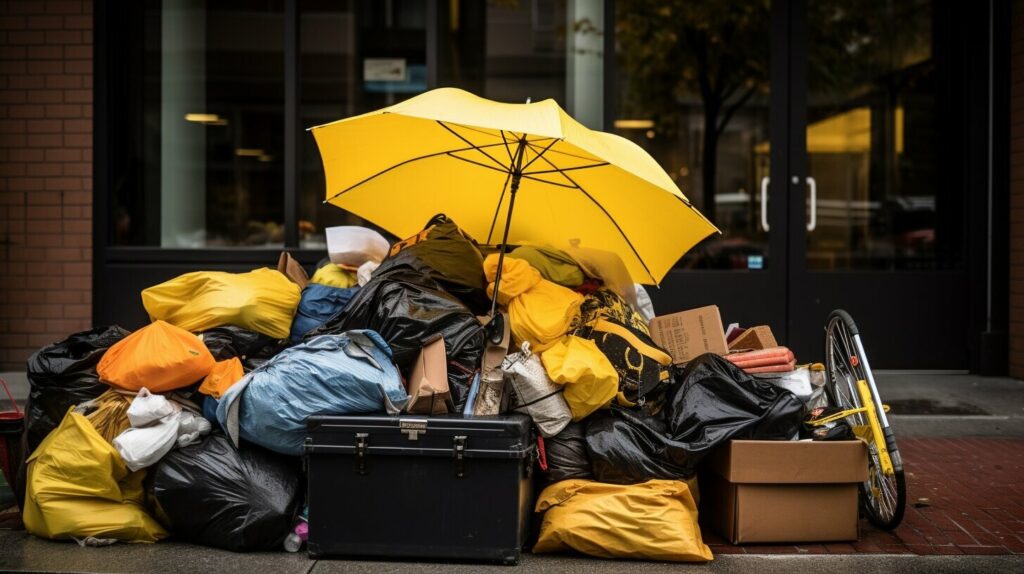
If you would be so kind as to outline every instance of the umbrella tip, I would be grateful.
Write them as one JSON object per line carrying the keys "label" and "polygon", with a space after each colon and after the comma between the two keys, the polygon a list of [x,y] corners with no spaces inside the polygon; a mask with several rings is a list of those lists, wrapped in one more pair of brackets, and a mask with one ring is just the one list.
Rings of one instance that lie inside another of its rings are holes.
{"label": "umbrella tip", "polygon": [[526,104],[530,104],[532,99],[531,97],[527,97],[525,102]]}

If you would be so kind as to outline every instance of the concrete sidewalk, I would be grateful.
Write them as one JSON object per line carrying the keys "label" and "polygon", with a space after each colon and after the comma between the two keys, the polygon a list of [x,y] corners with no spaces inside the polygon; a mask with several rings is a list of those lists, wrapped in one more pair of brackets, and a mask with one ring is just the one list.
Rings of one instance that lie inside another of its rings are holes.
{"label": "concrete sidewalk", "polygon": [[[887,571],[894,572],[1024,572],[1024,382],[1002,378],[985,378],[967,375],[892,373],[878,375],[881,395],[894,408],[890,416],[906,466],[909,504],[904,522],[893,532],[879,531],[862,519],[860,541],[847,544],[770,545],[731,546],[706,528],[703,535],[717,557],[711,564],[686,566],[687,570],[703,572],[733,572],[758,570],[761,574],[812,569],[839,572]],[[21,531],[0,531],[0,570],[62,572],[205,572],[228,574],[235,572],[454,572],[509,571],[507,567],[470,564],[310,560],[305,555],[280,552],[239,554],[171,542],[148,545],[119,545],[107,548],[79,548],[76,544],[41,541]],[[600,560],[574,556],[555,557],[525,555],[519,568],[528,571],[579,573],[680,571],[681,565]]]}

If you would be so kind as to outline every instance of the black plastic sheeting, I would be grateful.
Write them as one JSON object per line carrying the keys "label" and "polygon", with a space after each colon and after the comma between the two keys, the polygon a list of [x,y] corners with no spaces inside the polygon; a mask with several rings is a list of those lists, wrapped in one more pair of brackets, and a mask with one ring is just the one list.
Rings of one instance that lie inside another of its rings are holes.
{"label": "black plastic sheeting", "polygon": [[303,498],[301,466],[298,458],[280,455],[246,442],[237,451],[223,434],[211,434],[195,445],[173,450],[160,461],[147,477],[148,491],[155,515],[176,538],[185,541],[234,551],[279,550],[293,526],[293,521]]}
{"label": "black plastic sheeting", "polygon": [[551,482],[577,478],[582,479],[594,479],[591,469],[591,462],[588,456],[585,434],[585,424],[581,422],[570,422],[558,435],[544,439],[545,451],[547,466],[547,479]]}
{"label": "black plastic sheeting", "polygon": [[777,440],[791,440],[799,435],[806,406],[791,392],[748,374],[720,356],[708,353],[697,357],[688,363],[675,379],[665,410],[666,424],[673,440],[683,444],[689,455],[688,463],[691,467],[716,447],[731,439]]}
{"label": "black plastic sheeting", "polygon": [[693,469],[690,463],[691,457],[684,444],[670,439],[665,420],[639,409],[629,410],[613,405],[612,409],[599,411],[588,417],[586,439],[587,452],[591,460],[594,478],[601,482],[620,484],[632,484],[654,479],[677,479],[692,476]]}
{"label": "black plastic sheeting", "polygon": [[118,326],[107,326],[74,334],[61,341],[42,348],[31,356],[27,363],[27,377],[30,384],[30,391],[26,407],[25,439],[27,443],[26,456],[31,453],[60,422],[70,407],[95,398],[111,387],[99,381],[96,366],[108,348],[131,333]]}
{"label": "black plastic sheeting", "polygon": [[444,338],[448,362],[448,376],[450,391],[458,412],[462,411],[474,372],[479,369],[484,346],[483,327],[474,314],[458,299],[425,274],[418,263],[411,261],[404,265],[393,265],[385,271],[377,270],[370,281],[354,296],[347,306],[319,328],[307,334],[306,339],[323,334],[337,334],[354,329],[370,329],[379,333],[392,349],[394,361],[407,380],[424,342],[437,333]]}
{"label": "black plastic sheeting", "polygon": [[637,483],[656,478],[675,479],[692,477],[696,472],[699,462],[714,449],[732,439],[791,440],[799,436],[804,418],[804,404],[791,392],[751,376],[717,355],[705,354],[694,359],[678,372],[668,392],[665,409],[655,416],[642,409],[628,409],[615,405],[609,410],[599,411],[588,418],[585,440],[595,479],[602,482],[625,484]]}
{"label": "black plastic sheeting", "polygon": [[288,346],[287,341],[274,339],[266,335],[235,326],[229,325],[210,329],[199,334],[208,349],[217,361],[222,361],[236,356],[241,359],[244,370],[248,372],[258,367]]}
{"label": "black plastic sheeting", "polygon": [[390,269],[407,265],[415,268],[440,285],[480,316],[490,310],[490,301],[486,292],[487,284],[483,269],[483,257],[474,240],[468,237],[453,221],[442,214],[434,217],[426,226],[427,234],[426,239],[400,247],[400,251],[384,260],[374,274],[385,272]]}

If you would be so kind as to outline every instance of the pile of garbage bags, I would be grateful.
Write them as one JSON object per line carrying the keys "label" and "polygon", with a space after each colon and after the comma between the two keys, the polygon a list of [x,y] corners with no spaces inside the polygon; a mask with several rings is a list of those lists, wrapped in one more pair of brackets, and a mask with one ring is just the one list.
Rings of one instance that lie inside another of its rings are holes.
{"label": "pile of garbage bags", "polygon": [[[306,504],[301,458],[308,418],[316,415],[399,414],[411,406],[408,385],[424,346],[443,338],[448,410],[479,415],[519,412],[529,415],[537,428],[543,489],[535,504],[542,517],[536,553],[570,549],[597,556],[692,561],[712,559],[697,523],[696,473],[702,458],[730,439],[791,440],[800,434],[806,403],[781,385],[753,376],[719,355],[706,354],[680,366],[651,339],[648,321],[653,314],[644,290],[631,283],[620,260],[592,250],[522,245],[500,257],[493,247],[481,246],[444,215],[433,218],[419,234],[394,244],[366,228],[336,228],[328,255],[311,277],[289,255],[282,256],[280,269],[263,268],[246,273],[194,272],[143,290],[141,300],[152,322],[132,332],[116,326],[94,328],[43,348],[29,359],[30,396],[27,411],[24,514],[26,527],[34,535],[98,545],[113,541],[152,542],[168,537],[236,551],[274,549],[306,530],[301,518]],[[506,340],[495,339],[488,314],[494,296],[508,325]]]}

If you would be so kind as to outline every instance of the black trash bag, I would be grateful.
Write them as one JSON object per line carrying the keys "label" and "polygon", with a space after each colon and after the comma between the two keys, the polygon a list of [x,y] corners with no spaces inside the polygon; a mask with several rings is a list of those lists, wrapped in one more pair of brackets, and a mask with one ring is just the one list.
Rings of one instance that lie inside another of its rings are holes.
{"label": "black trash bag", "polygon": [[394,266],[383,272],[377,270],[371,279],[351,300],[347,306],[336,314],[323,325],[307,334],[305,340],[324,334],[338,334],[355,329],[369,329],[378,332],[391,347],[394,361],[407,380],[424,342],[438,333],[444,338],[448,363],[448,381],[456,412],[461,412],[475,371],[479,370],[485,344],[483,327],[474,314],[456,298],[419,270],[414,262],[409,265]]}
{"label": "black trash bag", "polygon": [[665,411],[668,431],[674,441],[681,443],[689,455],[688,463],[693,465],[716,447],[732,439],[779,440],[791,440],[799,435],[806,407],[793,393],[748,374],[720,356],[706,353],[692,360],[678,373],[672,387],[669,391]]}
{"label": "black trash bag", "polygon": [[100,382],[96,370],[96,366],[108,348],[131,333],[117,325],[101,327],[71,335],[63,340],[44,347],[32,355],[27,361],[27,377],[30,384],[30,391],[26,406],[25,437],[27,444],[26,456],[36,449],[46,436],[59,425],[70,407],[95,398],[110,388],[107,384]]}
{"label": "black trash bag", "polygon": [[218,362],[234,357],[240,358],[245,371],[249,372],[287,347],[287,340],[277,340],[264,334],[231,325],[227,325],[210,329],[198,334],[213,356]]}
{"label": "black trash bag", "polygon": [[170,451],[147,475],[147,489],[154,514],[175,537],[184,541],[234,551],[279,550],[293,526],[293,521],[303,498],[303,485],[300,460],[272,452],[250,443],[243,442],[237,451],[224,434],[214,433],[195,444]]}
{"label": "black trash bag", "polygon": [[569,479],[593,479],[590,460],[588,456],[585,434],[585,424],[581,422],[571,422],[560,432],[555,436],[544,439],[545,451],[547,466],[547,478],[551,483]]}
{"label": "black trash bag", "polygon": [[597,411],[587,419],[586,444],[595,479],[600,482],[620,484],[634,484],[653,479],[665,479],[676,480],[690,478],[695,470],[691,458],[684,445],[666,436],[667,426],[662,418],[640,410],[629,410],[613,404],[612,409]]}
{"label": "black trash bag", "polygon": [[486,292],[487,283],[483,268],[483,257],[474,240],[467,235],[447,216],[440,214],[431,219],[424,230],[418,234],[394,245],[390,254],[373,274],[385,272],[395,267],[411,266],[435,281],[470,308],[475,314],[482,315],[490,310],[490,301]]}

